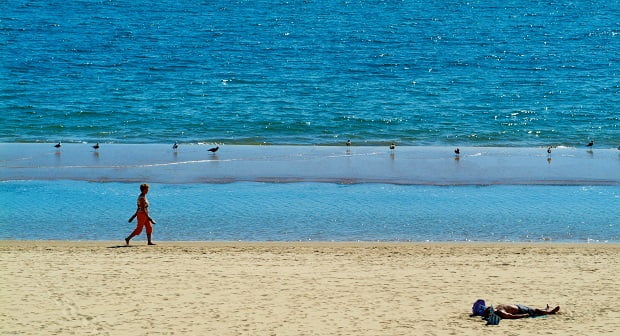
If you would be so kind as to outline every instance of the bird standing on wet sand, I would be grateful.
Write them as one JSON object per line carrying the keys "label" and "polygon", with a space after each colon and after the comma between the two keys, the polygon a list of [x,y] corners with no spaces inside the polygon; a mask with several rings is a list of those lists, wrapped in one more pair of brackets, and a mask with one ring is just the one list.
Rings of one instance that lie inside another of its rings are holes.
{"label": "bird standing on wet sand", "polygon": [[177,150],[178,148],[178,144],[179,143],[175,142],[172,147],[173,150]]}
{"label": "bird standing on wet sand", "polygon": [[552,147],[550,145],[547,150],[547,153],[550,155],[552,151],[551,150]]}
{"label": "bird standing on wet sand", "polygon": [[394,150],[396,145],[393,143],[391,143],[389,147],[389,149],[393,151]]}
{"label": "bird standing on wet sand", "polygon": [[457,147],[454,151],[454,152],[456,155],[460,155],[460,149],[458,148]]}
{"label": "bird standing on wet sand", "polygon": [[59,142],[55,145],[54,146],[55,148],[60,149],[62,145],[61,142]]}
{"label": "bird standing on wet sand", "polygon": [[349,139],[348,141],[347,139],[346,146],[351,146],[351,140]]}
{"label": "bird standing on wet sand", "polygon": [[101,147],[100,146],[98,142],[96,144],[92,146],[95,150],[97,150]]}
{"label": "bird standing on wet sand", "polygon": [[207,150],[213,153],[217,152],[219,150],[219,146],[214,147]]}
{"label": "bird standing on wet sand", "polygon": [[589,147],[593,147],[594,143],[594,141],[592,140],[585,146]]}

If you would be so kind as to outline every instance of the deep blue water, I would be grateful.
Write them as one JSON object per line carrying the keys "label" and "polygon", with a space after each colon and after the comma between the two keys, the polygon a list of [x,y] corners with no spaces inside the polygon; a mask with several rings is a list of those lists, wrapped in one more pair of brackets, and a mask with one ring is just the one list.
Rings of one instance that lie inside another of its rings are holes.
{"label": "deep blue water", "polygon": [[[227,184],[197,184],[193,185],[153,184],[149,193],[151,215],[157,222],[154,228],[154,239],[173,241],[333,241],[444,241],[593,242],[620,243],[620,189],[616,186],[471,186],[448,187],[374,184],[343,185],[328,183],[294,183],[284,184],[240,182]],[[13,181],[0,183],[0,239],[121,240],[133,230],[135,223],[126,223],[135,209],[138,184],[56,181]],[[136,240],[145,240],[143,235]]]}
{"label": "deep blue water", "polygon": [[218,142],[230,144],[335,144],[350,138],[357,144],[375,145],[393,141],[403,145],[532,146],[548,145],[579,146],[594,138],[598,147],[620,146],[620,2],[600,0],[554,1],[424,1],[416,0],[354,1],[332,0],[253,1],[29,0],[7,0],[0,2],[0,142],[112,142],[121,143]]}

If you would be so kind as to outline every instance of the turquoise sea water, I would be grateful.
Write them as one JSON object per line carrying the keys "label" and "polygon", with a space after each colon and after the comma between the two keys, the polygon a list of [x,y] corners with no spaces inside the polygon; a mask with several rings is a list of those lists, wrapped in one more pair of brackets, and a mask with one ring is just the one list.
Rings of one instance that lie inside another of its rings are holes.
{"label": "turquoise sea water", "polygon": [[[157,218],[156,240],[243,240],[536,241],[619,242],[618,157],[615,150],[620,144],[620,3],[613,1],[591,0],[565,2],[376,0],[372,1],[252,1],[6,0],[0,4],[0,239],[121,239],[133,228],[125,219],[132,213],[139,182],[152,182],[153,215]],[[215,157],[205,150],[215,142],[223,147]],[[232,145],[249,145],[248,151],[237,156]],[[350,153],[339,147],[349,138],[354,144]],[[84,143],[102,142],[102,149],[96,152]],[[451,151],[458,145],[464,152],[456,161]],[[58,152],[51,146],[59,140],[66,144]],[[395,141],[397,152],[388,152],[385,146]],[[590,139],[595,141],[594,151],[583,148]],[[182,145],[177,153],[169,148],[176,140]],[[276,145],[276,154],[258,144]],[[554,145],[552,157],[544,152],[547,145]]]}
{"label": "turquoise sea water", "polygon": [[23,142],[186,143],[213,142],[232,144],[336,144],[351,139],[357,144],[378,145],[393,141],[405,145],[534,146],[554,145],[581,146],[591,139],[604,148],[620,146],[620,25],[620,2],[599,0],[559,1],[339,1],[135,1],[131,0],[81,1],[6,0],[0,3],[0,142]]}
{"label": "turquoise sea water", "polygon": [[[451,241],[600,242],[620,242],[620,213],[612,209],[620,209],[620,188],[609,186],[477,186],[444,187],[378,184],[289,183],[285,184],[238,182],[226,184],[206,184],[184,185],[153,184],[149,196],[152,217],[158,221],[154,228],[154,237],[158,240],[189,241],[358,241]],[[1,183],[0,195],[3,205],[0,209],[0,239],[122,240],[135,226],[126,222],[135,209],[138,185],[123,183],[100,183],[57,181],[15,181]]]}

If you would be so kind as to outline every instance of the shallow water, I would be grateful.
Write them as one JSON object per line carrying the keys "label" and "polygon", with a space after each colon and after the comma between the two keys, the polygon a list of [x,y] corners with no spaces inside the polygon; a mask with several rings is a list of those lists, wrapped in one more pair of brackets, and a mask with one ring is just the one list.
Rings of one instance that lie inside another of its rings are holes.
{"label": "shallow water", "polygon": [[453,153],[454,148],[444,147],[399,146],[393,151],[387,147],[359,146],[262,146],[226,145],[214,154],[207,151],[210,146],[200,145],[182,145],[175,151],[167,144],[138,144],[130,145],[106,144],[96,151],[86,144],[66,144],[58,151],[50,144],[14,144],[0,144],[0,180],[78,180],[96,182],[216,183],[241,181],[266,182],[328,182],[349,184],[360,183],[414,184],[427,185],[484,185],[501,184],[620,185],[620,151],[613,149],[554,148],[549,155],[546,148],[462,147],[458,156]]}
{"label": "shallow water", "polygon": [[[449,187],[377,184],[346,185],[329,183],[270,183],[239,182],[224,184],[152,184],[149,196],[152,217],[156,219],[155,240],[190,241],[486,241],[620,242],[620,186],[453,186]],[[96,183],[73,181],[12,181],[0,183],[0,239],[33,239],[122,240],[135,226],[126,222],[135,209],[135,199],[139,192],[137,183]]]}

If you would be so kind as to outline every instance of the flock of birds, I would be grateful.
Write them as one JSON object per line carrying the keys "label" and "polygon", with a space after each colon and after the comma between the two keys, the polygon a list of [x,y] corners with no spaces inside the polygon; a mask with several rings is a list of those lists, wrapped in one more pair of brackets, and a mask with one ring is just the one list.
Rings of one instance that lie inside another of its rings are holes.
{"label": "flock of birds", "polygon": [[[214,153],[218,151],[220,147],[216,146],[208,149],[209,152]],[[389,146],[390,151],[394,151],[397,145],[393,142]],[[179,146],[177,142],[175,142],[172,147],[173,150],[176,151],[178,150]],[[98,141],[96,144],[92,146],[96,151],[100,149],[100,145]],[[594,141],[592,140],[585,146],[591,148],[594,146]],[[351,147],[352,143],[350,139],[345,142],[346,147]],[[460,155],[460,148],[455,148],[454,152],[457,156]],[[60,149],[63,143],[59,142],[53,147]],[[552,147],[550,145],[547,149],[547,154],[551,154]],[[620,145],[617,149],[620,150]]]}
{"label": "flock of birds", "polygon": [[[209,148],[208,151],[212,153],[216,153],[219,149],[221,147],[217,146],[215,147]],[[175,142],[172,147],[173,150],[176,151],[178,150],[179,146],[177,142]],[[99,142],[96,143],[96,144],[92,146],[96,151],[99,150],[100,146]],[[62,142],[58,142],[54,147],[59,150],[62,146]]]}
{"label": "flock of birds", "polygon": [[[390,150],[394,151],[396,146],[395,143],[392,142],[389,147]],[[592,140],[585,146],[590,148],[594,146],[594,141]],[[457,147],[454,151],[455,155],[458,156],[460,155],[460,149],[458,148]],[[351,140],[347,140],[345,144],[348,147],[352,145]],[[551,147],[550,145],[547,149],[547,153],[550,154],[551,154]],[[619,145],[618,150],[620,150],[620,146]]]}

